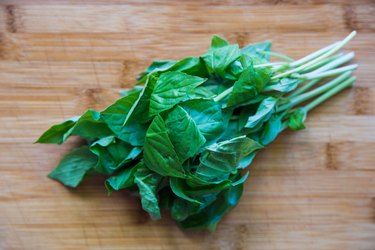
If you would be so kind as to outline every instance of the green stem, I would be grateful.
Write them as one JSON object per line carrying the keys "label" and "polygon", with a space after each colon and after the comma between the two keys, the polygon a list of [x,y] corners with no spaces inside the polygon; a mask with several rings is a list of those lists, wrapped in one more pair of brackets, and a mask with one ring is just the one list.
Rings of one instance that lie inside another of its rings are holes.
{"label": "green stem", "polygon": [[330,98],[344,89],[350,86],[352,86],[356,79],[356,77],[351,77],[342,83],[331,89],[308,104],[303,108],[305,108],[307,112],[311,110],[323,102]]}
{"label": "green stem", "polygon": [[233,86],[225,90],[214,98],[212,99],[216,102],[217,102],[221,100],[227,96],[229,94],[230,94],[233,89]]}
{"label": "green stem", "polygon": [[313,90],[292,98],[289,101],[289,102],[281,106],[278,110],[278,112],[283,111],[301,103],[313,97],[321,94],[334,87],[340,83],[345,80],[350,76],[352,72],[346,72],[329,82]]}
{"label": "green stem", "polygon": [[298,60],[297,60],[290,64],[291,67],[296,67],[302,65],[307,62],[325,53],[330,50],[338,44],[340,42],[336,42],[332,44],[310,54]]}
{"label": "green stem", "polygon": [[335,46],[334,47],[323,54],[312,60],[298,67],[293,69],[274,76],[270,79],[276,79],[290,75],[294,73],[297,73],[312,65],[313,65],[322,60],[334,54],[338,51],[344,46],[356,35],[356,31],[353,31],[352,33],[347,36],[344,40],[340,42]]}
{"label": "green stem", "polygon": [[285,55],[277,53],[278,52],[266,51],[257,51],[263,54],[268,55],[282,59],[286,61],[291,62],[295,61],[295,60]]}
{"label": "green stem", "polygon": [[346,63],[347,62],[353,59],[355,55],[354,52],[351,52],[330,62],[326,64],[322,67],[321,67],[316,70],[310,73],[318,73],[322,72],[336,68],[336,67]]}
{"label": "green stem", "polygon": [[299,88],[289,95],[289,97],[293,97],[303,93],[310,89],[314,86],[315,86],[315,84],[319,82],[322,79],[318,78],[320,79],[315,79],[310,81]]}
{"label": "green stem", "polygon": [[354,65],[350,65],[342,67],[336,69],[330,70],[320,73],[316,73],[312,72],[307,74],[300,75],[298,74],[292,75],[292,77],[302,79],[311,80],[313,79],[327,77],[337,75],[342,73],[345,72],[351,71],[357,68],[359,66],[356,64],[352,64]]}
{"label": "green stem", "polygon": [[321,67],[321,66],[331,62],[344,55],[343,53],[339,53],[339,54],[329,57],[317,63],[306,68],[302,71],[300,72],[303,73],[307,73],[317,69]]}
{"label": "green stem", "polygon": [[287,63],[283,62],[275,62],[271,63],[266,63],[262,64],[254,65],[254,68],[260,68],[274,66],[287,65]]}

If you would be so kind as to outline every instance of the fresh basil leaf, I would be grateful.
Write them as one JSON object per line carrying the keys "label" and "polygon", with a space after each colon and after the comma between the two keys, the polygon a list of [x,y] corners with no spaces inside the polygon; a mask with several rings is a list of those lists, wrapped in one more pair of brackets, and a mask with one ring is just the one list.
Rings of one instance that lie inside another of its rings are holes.
{"label": "fresh basil leaf", "polygon": [[229,97],[227,104],[228,107],[233,106],[238,104],[255,98],[264,86],[270,81],[270,77],[269,73],[267,69],[254,69],[252,65],[248,66],[241,74],[238,80],[234,84],[233,89]]}
{"label": "fresh basil leaf", "polygon": [[246,45],[243,49],[242,47],[242,52],[253,57],[256,57],[254,56],[267,60],[268,62],[270,57],[268,54],[260,53],[263,51],[271,51],[272,46],[272,42],[270,41],[265,41],[263,42],[258,43]]}
{"label": "fresh basil leaf", "polygon": [[180,72],[166,72],[161,75],[156,83],[155,87],[152,93],[150,100],[150,107],[149,114],[151,117],[156,115],[163,111],[167,110],[171,108],[175,105],[183,101],[188,99],[188,93],[195,88],[203,83],[206,79],[194,76],[188,75],[184,73]]}
{"label": "fresh basil leaf", "polygon": [[184,220],[177,223],[183,228],[186,229],[206,229],[210,231],[215,231],[216,227],[218,223],[226,213],[228,213],[231,209],[237,205],[242,195],[243,190],[243,186],[242,184],[224,190],[218,195],[215,201],[208,206],[203,209],[200,213],[194,214],[188,217]]}
{"label": "fresh basil leaf", "polygon": [[157,173],[163,176],[170,176],[183,178],[185,175],[182,163],[179,158],[169,137],[167,128],[165,123],[163,119],[159,114],[153,120],[147,131],[146,135],[143,155],[145,164],[148,168]]}
{"label": "fresh basil leaf", "polygon": [[147,69],[139,74],[139,79],[137,83],[138,84],[144,84],[147,80],[147,76],[152,73],[161,71],[162,72],[169,69],[171,67],[175,64],[176,64],[177,61],[171,60],[156,60],[151,63]]}
{"label": "fresh basil leaf", "polygon": [[72,151],[63,157],[59,164],[48,176],[49,177],[58,181],[69,187],[77,187],[84,177],[89,171],[93,169],[97,162],[97,157],[91,153],[88,146],[83,146],[78,148],[77,148]]}
{"label": "fresh basil leaf", "polygon": [[214,73],[222,77],[224,77],[226,73],[226,70],[231,63],[241,56],[241,52],[237,44],[235,45],[229,45],[211,50],[206,54],[202,56],[203,59],[207,67],[209,73]]}
{"label": "fresh basil leaf", "polygon": [[262,123],[268,120],[275,110],[276,105],[278,100],[272,97],[266,97],[260,104],[255,114],[249,117],[245,125],[246,128],[252,128],[256,127],[259,123]]}
{"label": "fresh basil leaf", "polygon": [[144,143],[144,139],[147,129],[147,125],[138,122],[133,120],[130,122],[124,125],[125,118],[139,97],[141,90],[139,90],[127,96],[120,99],[103,111],[101,113],[101,118],[108,126],[118,138],[131,144],[135,146],[142,146]]}
{"label": "fresh basil leaf", "polygon": [[93,110],[88,110],[81,116],[74,117],[62,123],[53,126],[44,133],[35,143],[51,143],[60,144],[66,141],[69,136],[74,135],[79,136],[84,139],[91,140],[104,137],[112,134],[111,130],[108,127],[104,122],[100,120],[100,113]]}
{"label": "fresh basil leaf", "polygon": [[277,84],[268,85],[265,89],[265,90],[270,91],[277,91],[285,93],[289,92],[297,88],[301,81],[302,80],[297,79],[287,78],[283,78],[276,83]]}
{"label": "fresh basil leaf", "polygon": [[103,122],[100,118],[100,113],[93,110],[88,110],[78,119],[71,132],[72,135],[76,135],[88,140],[92,140],[103,137],[108,136],[113,134],[106,123]]}
{"label": "fresh basil leaf", "polygon": [[224,124],[223,116],[221,108],[219,104],[212,100],[206,99],[195,99],[191,100],[181,103],[180,105],[188,114],[193,120],[196,125],[207,141],[207,145],[208,144],[215,140],[217,137],[223,133],[225,127]]}
{"label": "fresh basil leaf", "polygon": [[183,199],[193,203],[200,204],[202,203],[200,201],[190,197],[185,193],[185,191],[188,187],[183,179],[175,178],[171,177],[170,180],[170,185],[171,189],[175,195]]}
{"label": "fresh basil leaf", "polygon": [[204,63],[202,59],[198,57],[188,57],[179,61],[169,68],[168,71],[176,71],[185,73],[190,75],[202,77],[207,77],[208,73]]}
{"label": "fresh basil leaf", "polygon": [[162,180],[162,176],[158,175],[158,174],[151,171],[145,167],[139,167],[135,173],[134,177],[134,181],[139,189],[139,193],[141,200],[142,207],[145,211],[149,213],[149,214],[153,220],[157,220],[161,218],[159,203],[157,195],[157,191],[160,184]]}
{"label": "fresh basil leaf", "polygon": [[288,121],[288,126],[293,130],[300,130],[305,128],[304,122],[306,119],[307,113],[306,109],[302,108],[298,108],[293,112]]}
{"label": "fresh basil leaf", "polygon": [[261,144],[266,145],[270,143],[277,137],[279,133],[283,131],[284,127],[282,121],[283,116],[279,115],[273,115],[265,124],[263,128],[263,130],[260,136],[260,140]]}
{"label": "fresh basil leaf", "polygon": [[119,174],[116,175],[109,178],[105,181],[105,186],[108,191],[110,195],[114,190],[118,190],[128,188],[134,185],[135,185],[134,178],[134,176],[136,172],[142,165],[142,163],[139,163],[134,166],[120,171]]}
{"label": "fresh basil leaf", "polygon": [[118,139],[112,136],[110,136],[101,139],[95,142],[90,146],[90,150],[96,155],[98,156],[98,163],[95,169],[98,172],[106,174],[111,174],[127,163],[131,162],[133,160],[139,156],[142,151],[140,147],[134,147],[129,144]]}
{"label": "fresh basil leaf", "polygon": [[159,76],[158,72],[154,73],[152,73],[148,75],[147,74],[147,79],[143,89],[142,89],[137,98],[126,115],[123,125],[124,126],[128,124],[132,124],[134,128],[135,126],[136,128],[137,124],[146,123],[150,121],[151,120],[149,116],[150,102],[151,95],[154,90],[157,81]]}
{"label": "fresh basil leaf", "polygon": [[66,141],[66,140],[71,134],[71,132],[76,122],[77,121],[71,120],[67,120],[67,121],[54,125],[42,134],[38,140],[34,143],[46,143],[61,144]]}
{"label": "fresh basil leaf", "polygon": [[245,136],[242,136],[214,144],[206,148],[206,151],[203,152],[200,158],[200,163],[195,174],[199,177],[205,180],[210,180],[210,181],[227,179],[231,173],[237,173],[237,168],[242,158],[257,150],[262,148],[262,145],[255,141]]}
{"label": "fresh basil leaf", "polygon": [[194,156],[198,152],[199,148],[205,144],[206,140],[200,131],[199,128],[191,116],[184,109],[179,106],[177,106],[171,110],[166,117],[165,122],[166,127],[168,131],[168,135],[179,158],[180,162],[184,162],[187,159]]}
{"label": "fresh basil leaf", "polygon": [[120,94],[120,96],[125,97],[135,93],[139,93],[141,90],[142,92],[143,86],[135,86],[131,89],[129,89],[123,90],[119,92]]}
{"label": "fresh basil leaf", "polygon": [[210,50],[216,49],[227,46],[228,45],[230,45],[228,41],[225,39],[216,35],[215,34],[212,38],[211,43],[211,45],[209,49]]}

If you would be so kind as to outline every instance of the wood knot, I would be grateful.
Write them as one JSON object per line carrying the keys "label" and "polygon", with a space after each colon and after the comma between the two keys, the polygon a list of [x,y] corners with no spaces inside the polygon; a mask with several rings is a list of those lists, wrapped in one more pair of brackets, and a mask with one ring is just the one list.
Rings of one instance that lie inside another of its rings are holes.
{"label": "wood knot", "polygon": [[6,20],[6,30],[11,33],[16,33],[17,31],[16,19],[15,15],[15,11],[16,9],[14,5],[7,5],[5,6]]}
{"label": "wood knot", "polygon": [[371,104],[372,102],[368,100],[370,100],[374,99],[371,96],[371,92],[368,88],[364,87],[355,87],[354,90],[354,103],[353,107],[354,109],[354,113],[357,115],[370,115],[374,113],[373,108]]}
{"label": "wood knot", "polygon": [[326,165],[327,169],[336,170],[338,170],[337,154],[338,150],[337,145],[336,145],[332,143],[327,143],[326,148]]}
{"label": "wood knot", "polygon": [[344,20],[346,28],[351,31],[354,30],[358,30],[358,24],[356,14],[354,10],[352,5],[345,5],[344,8]]}

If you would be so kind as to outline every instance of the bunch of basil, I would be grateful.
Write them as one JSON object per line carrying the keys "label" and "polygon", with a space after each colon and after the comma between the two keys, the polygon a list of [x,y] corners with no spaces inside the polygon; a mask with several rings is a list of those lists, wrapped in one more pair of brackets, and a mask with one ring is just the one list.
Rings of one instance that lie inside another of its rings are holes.
{"label": "bunch of basil", "polygon": [[[167,208],[180,226],[189,229],[214,229],[223,216],[238,203],[243,191],[243,184],[250,173],[246,170],[259,150],[274,140],[279,133],[288,127],[295,130],[304,128],[303,123],[309,110],[354,82],[355,78],[349,76],[356,65],[337,68],[351,59],[355,54],[334,54],[352,38],[330,45],[297,61],[271,51],[271,41],[253,44],[240,49],[237,44],[231,44],[215,35],[208,52],[200,57],[190,57],[177,61],[155,61],[138,77],[138,84],[145,84],[121,93],[123,97],[100,113],[90,109],[82,115],[53,126],[40,137],[37,142],[62,144],[69,136],[78,136],[87,141],[86,145],[75,149],[65,156],[57,167],[49,176],[70,187],[76,187],[87,174],[94,172],[108,176],[105,185],[109,193],[126,188],[139,193],[143,209],[155,220],[161,217],[160,208]],[[317,86],[324,78],[340,75],[327,83]],[[280,58],[280,62],[269,62],[270,55]],[[316,96],[314,100],[304,106],[296,106]]]}

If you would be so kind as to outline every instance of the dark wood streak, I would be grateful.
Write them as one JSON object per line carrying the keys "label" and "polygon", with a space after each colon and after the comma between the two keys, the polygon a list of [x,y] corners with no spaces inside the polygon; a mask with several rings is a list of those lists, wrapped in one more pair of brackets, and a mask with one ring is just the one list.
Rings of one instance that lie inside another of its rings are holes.
{"label": "dark wood streak", "polygon": [[368,88],[364,87],[357,87],[357,85],[354,89],[354,106],[353,104],[354,110],[354,114],[357,115],[370,115],[374,112],[370,109],[374,109],[368,101],[369,100],[371,100],[371,92]]}
{"label": "dark wood streak", "polygon": [[354,10],[352,5],[344,5],[344,20],[346,28],[351,31],[353,30],[357,30],[359,29],[356,14]]}
{"label": "dark wood streak", "polygon": [[7,5],[5,6],[6,20],[6,30],[11,33],[16,33],[17,31],[17,27],[15,15],[15,9],[16,9],[14,5]]}
{"label": "dark wood streak", "polygon": [[328,142],[326,146],[326,165],[327,169],[334,170],[338,170],[337,161],[337,157],[336,157],[338,149],[336,144]]}

